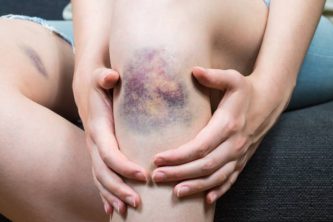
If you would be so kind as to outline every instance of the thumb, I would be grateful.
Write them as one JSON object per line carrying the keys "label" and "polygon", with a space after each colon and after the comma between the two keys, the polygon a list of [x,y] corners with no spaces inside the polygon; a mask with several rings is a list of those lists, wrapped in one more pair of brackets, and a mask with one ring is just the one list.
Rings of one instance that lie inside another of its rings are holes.
{"label": "thumb", "polygon": [[106,90],[108,90],[114,87],[114,85],[118,82],[119,78],[119,73],[111,69],[102,67],[104,68],[95,69],[96,84],[100,87]]}
{"label": "thumb", "polygon": [[209,88],[217,89],[220,90],[224,90],[236,88],[240,86],[240,85],[244,80],[244,76],[237,71],[235,70],[210,69],[206,69],[201,67],[194,67],[192,70],[193,75],[199,82],[201,84]]}

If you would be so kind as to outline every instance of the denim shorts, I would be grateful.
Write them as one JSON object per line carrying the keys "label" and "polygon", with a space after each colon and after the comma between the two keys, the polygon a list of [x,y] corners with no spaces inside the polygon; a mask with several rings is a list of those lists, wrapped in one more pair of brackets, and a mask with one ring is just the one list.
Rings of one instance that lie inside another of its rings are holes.
{"label": "denim shorts", "polygon": [[265,4],[269,7],[270,1],[272,0],[264,0]]}
{"label": "denim shorts", "polygon": [[[322,16],[303,63],[300,69],[295,90],[294,91],[289,105],[288,110],[298,109],[323,103],[330,101],[333,101],[333,24],[326,18]],[[66,41],[73,45],[73,36],[72,21],[48,21],[40,18],[14,15],[1,16],[7,19],[23,19],[38,23],[58,35]],[[269,8],[270,0],[264,0],[264,1]]]}
{"label": "denim shorts", "polygon": [[23,15],[19,15],[7,14],[9,15],[0,16],[1,19],[9,19],[9,20],[13,19],[18,20],[24,20],[33,22],[39,24],[54,33],[67,42],[71,45],[73,46],[73,37],[72,22],[70,21],[50,21],[37,17],[32,17]]}

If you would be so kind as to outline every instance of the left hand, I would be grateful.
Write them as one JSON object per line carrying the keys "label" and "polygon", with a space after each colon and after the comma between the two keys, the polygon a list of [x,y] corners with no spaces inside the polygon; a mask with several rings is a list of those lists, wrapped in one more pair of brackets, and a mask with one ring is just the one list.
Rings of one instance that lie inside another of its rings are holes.
{"label": "left hand", "polygon": [[228,190],[235,182],[238,176],[254,153],[264,136],[277,120],[280,115],[288,103],[292,90],[287,90],[279,86],[269,86],[256,79],[256,75],[245,76],[234,70],[227,70],[207,69],[196,67],[192,69],[194,77],[203,85],[207,87],[224,91],[224,95],[212,117],[206,127],[202,129],[194,139],[176,149],[165,151],[156,155],[153,161],[158,168],[154,170],[152,177],[155,182],[159,182],[182,181],[175,186],[174,191],[178,197],[182,197],[201,192],[207,191],[206,200],[209,203],[213,203]]}

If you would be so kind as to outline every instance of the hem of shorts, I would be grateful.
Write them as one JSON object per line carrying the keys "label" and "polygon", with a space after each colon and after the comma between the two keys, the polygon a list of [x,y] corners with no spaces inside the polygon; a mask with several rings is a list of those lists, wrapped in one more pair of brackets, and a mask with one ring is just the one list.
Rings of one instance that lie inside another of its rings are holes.
{"label": "hem of shorts", "polygon": [[9,14],[7,15],[0,16],[0,18],[11,20],[12,19],[23,20],[33,22],[42,26],[58,36],[64,40],[73,47],[73,43],[70,38],[69,38],[64,34],[58,30],[54,27],[47,24],[46,20],[42,18],[38,17],[34,17],[22,15]]}

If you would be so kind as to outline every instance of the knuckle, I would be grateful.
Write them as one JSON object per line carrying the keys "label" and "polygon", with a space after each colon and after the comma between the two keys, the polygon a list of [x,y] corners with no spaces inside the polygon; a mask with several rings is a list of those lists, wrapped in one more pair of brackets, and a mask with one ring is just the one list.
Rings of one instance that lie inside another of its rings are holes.
{"label": "knuckle", "polygon": [[176,171],[172,173],[168,173],[168,178],[177,180],[182,178],[182,172],[180,171]]}
{"label": "knuckle", "polygon": [[197,155],[200,159],[201,158],[205,157],[207,152],[205,147],[199,147],[199,149],[197,151]]}
{"label": "knuckle", "polygon": [[238,131],[240,127],[239,121],[234,117],[232,116],[230,116],[228,121],[225,127],[225,131],[229,134],[232,134]]}
{"label": "knuckle", "polygon": [[203,164],[201,168],[202,173],[205,175],[212,173],[216,168],[218,163],[215,159],[210,159],[206,160]]}
{"label": "knuckle", "polygon": [[237,86],[241,86],[244,82],[245,81],[244,76],[239,73],[238,71],[234,70],[230,70],[230,72],[233,76],[235,85]]}
{"label": "knuckle", "polygon": [[219,177],[219,181],[217,181],[221,184],[224,183],[227,179],[227,175],[223,173],[223,175],[222,173]]}
{"label": "knuckle", "polygon": [[182,162],[184,158],[182,155],[170,155],[169,157],[169,161],[170,160],[173,162]]}
{"label": "knuckle", "polygon": [[247,138],[244,136],[240,136],[236,139],[235,140],[234,145],[234,149],[237,154],[242,154],[246,152]]}
{"label": "knuckle", "polygon": [[197,148],[196,152],[196,156],[200,158],[202,158],[206,156],[208,154],[209,150],[209,145],[205,143],[201,143]]}
{"label": "knuckle", "polygon": [[202,181],[198,181],[194,187],[194,190],[199,191],[201,191],[205,189],[205,183]]}

